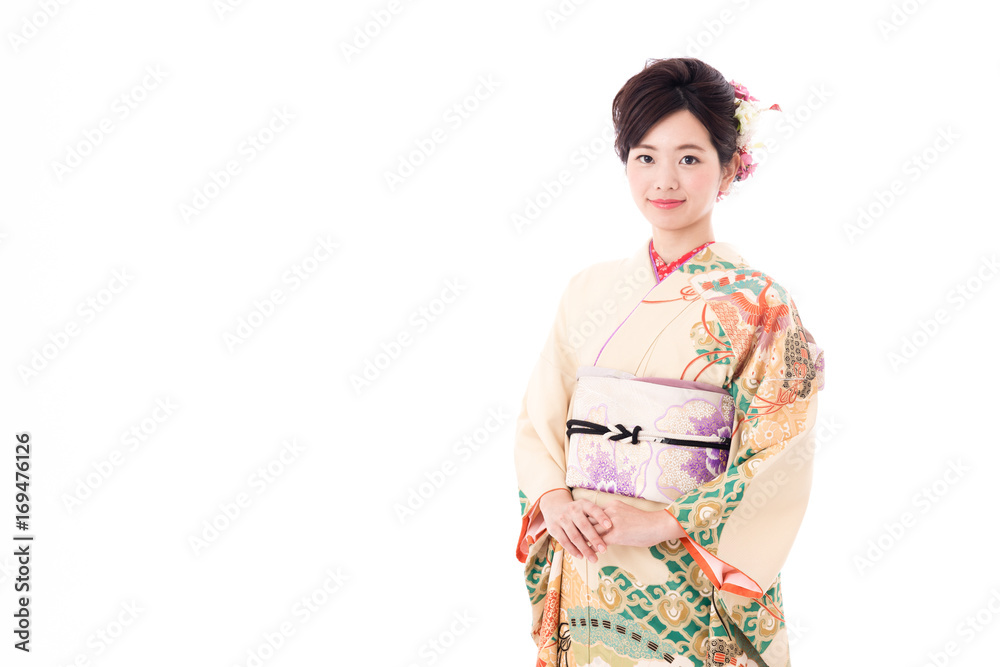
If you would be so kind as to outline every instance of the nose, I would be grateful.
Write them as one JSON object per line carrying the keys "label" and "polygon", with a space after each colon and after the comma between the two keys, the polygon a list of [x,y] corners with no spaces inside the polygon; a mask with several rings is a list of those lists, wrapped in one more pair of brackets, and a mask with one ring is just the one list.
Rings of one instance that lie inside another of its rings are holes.
{"label": "nose", "polygon": [[674,190],[678,188],[677,170],[675,166],[670,164],[661,163],[655,174],[655,181],[657,190],[663,189],[666,190]]}

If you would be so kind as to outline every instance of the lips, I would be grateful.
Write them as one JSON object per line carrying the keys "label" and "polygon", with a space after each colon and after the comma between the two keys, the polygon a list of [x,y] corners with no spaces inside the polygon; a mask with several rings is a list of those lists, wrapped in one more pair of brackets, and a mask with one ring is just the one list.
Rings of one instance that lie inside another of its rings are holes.
{"label": "lips", "polygon": [[668,199],[658,199],[656,200],[650,200],[650,203],[654,206],[661,209],[670,209],[674,208],[678,206],[684,202],[684,200]]}

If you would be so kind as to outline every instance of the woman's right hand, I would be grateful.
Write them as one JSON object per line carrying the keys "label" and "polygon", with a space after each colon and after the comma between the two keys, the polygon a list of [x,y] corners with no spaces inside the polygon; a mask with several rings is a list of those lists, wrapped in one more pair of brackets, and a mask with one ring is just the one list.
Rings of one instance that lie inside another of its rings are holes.
{"label": "woman's right hand", "polygon": [[600,536],[612,528],[611,520],[603,510],[594,503],[585,499],[574,500],[569,489],[561,489],[544,494],[539,503],[539,508],[550,536],[557,540],[572,555],[578,558],[586,558],[592,562],[598,561],[595,551],[601,553],[606,552],[606,545]]}

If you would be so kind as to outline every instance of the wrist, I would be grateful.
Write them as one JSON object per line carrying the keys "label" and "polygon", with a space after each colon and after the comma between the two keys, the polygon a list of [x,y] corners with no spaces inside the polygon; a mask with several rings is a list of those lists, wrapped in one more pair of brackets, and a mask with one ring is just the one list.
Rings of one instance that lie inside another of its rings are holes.
{"label": "wrist", "polygon": [[687,533],[676,518],[665,508],[662,513],[666,516],[661,518],[664,528],[663,536],[665,534],[664,541],[669,541],[678,539],[687,535]]}
{"label": "wrist", "polygon": [[556,488],[545,492],[538,498],[538,508],[544,516],[547,508],[551,507],[555,503],[563,503],[572,501],[572,492],[567,488]]}

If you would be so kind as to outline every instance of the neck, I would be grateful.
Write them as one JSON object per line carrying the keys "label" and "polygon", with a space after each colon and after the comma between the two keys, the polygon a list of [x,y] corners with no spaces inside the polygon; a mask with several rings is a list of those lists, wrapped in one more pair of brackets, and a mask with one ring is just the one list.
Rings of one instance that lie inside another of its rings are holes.
{"label": "neck", "polygon": [[668,263],[680,257],[689,251],[705,243],[715,241],[711,228],[705,229],[664,230],[654,227],[652,228],[653,247],[664,262]]}

